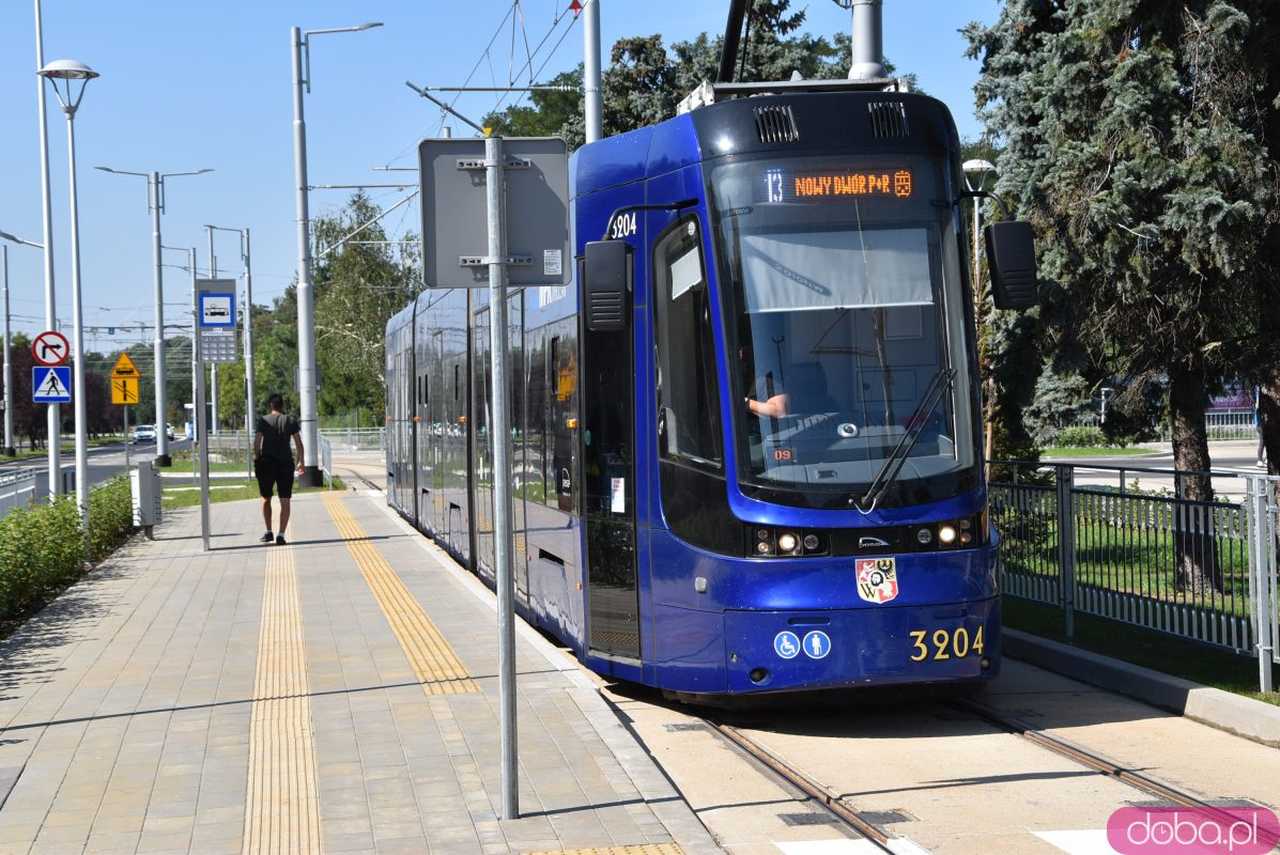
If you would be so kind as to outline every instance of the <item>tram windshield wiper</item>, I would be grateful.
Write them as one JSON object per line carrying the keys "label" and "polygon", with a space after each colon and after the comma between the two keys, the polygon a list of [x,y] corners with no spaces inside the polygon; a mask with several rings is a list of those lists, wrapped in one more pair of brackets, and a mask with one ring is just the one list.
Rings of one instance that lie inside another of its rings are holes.
{"label": "tram windshield wiper", "polygon": [[943,367],[936,372],[919,403],[907,421],[908,429],[883,464],[865,493],[855,506],[863,514],[871,514],[884,491],[897,477],[907,457],[916,444],[925,424],[931,416],[945,393],[951,389],[956,373],[954,368]]}

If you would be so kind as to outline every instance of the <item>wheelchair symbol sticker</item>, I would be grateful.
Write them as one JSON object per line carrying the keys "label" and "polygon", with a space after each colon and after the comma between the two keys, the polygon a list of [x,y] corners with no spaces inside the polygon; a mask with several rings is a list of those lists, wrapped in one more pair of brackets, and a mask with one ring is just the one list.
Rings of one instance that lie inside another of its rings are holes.
{"label": "wheelchair symbol sticker", "polygon": [[787,660],[794,659],[799,653],[801,648],[799,637],[794,633],[790,631],[781,631],[775,637],[773,641],[773,646],[776,653],[779,657]]}
{"label": "wheelchair symbol sticker", "polygon": [[825,632],[818,630],[807,632],[803,639],[803,650],[808,657],[816,660],[825,658],[831,651],[832,643],[829,637]]}

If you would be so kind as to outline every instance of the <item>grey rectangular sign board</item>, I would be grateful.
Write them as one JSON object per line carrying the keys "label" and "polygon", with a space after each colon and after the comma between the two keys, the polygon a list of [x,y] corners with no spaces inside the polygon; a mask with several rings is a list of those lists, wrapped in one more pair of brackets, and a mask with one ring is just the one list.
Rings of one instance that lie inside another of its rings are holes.
{"label": "grey rectangular sign board", "polygon": [[[485,139],[424,139],[419,147],[425,288],[488,287],[485,162]],[[558,137],[502,139],[506,191],[504,195],[508,284],[513,287],[568,285],[572,260],[568,224],[568,157],[566,143]]]}

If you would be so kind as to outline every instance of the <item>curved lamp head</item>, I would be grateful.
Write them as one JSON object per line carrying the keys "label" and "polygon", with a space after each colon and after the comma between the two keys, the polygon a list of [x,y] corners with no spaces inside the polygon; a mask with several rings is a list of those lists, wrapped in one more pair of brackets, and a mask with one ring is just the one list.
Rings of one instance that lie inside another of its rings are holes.
{"label": "curved lamp head", "polygon": [[969,190],[981,189],[989,176],[995,173],[996,169],[995,165],[984,159],[971,159],[964,162],[962,166]]}
{"label": "curved lamp head", "polygon": [[[49,62],[37,72],[38,75],[50,81],[57,97],[65,112],[70,116],[74,115],[89,80],[99,77],[99,73],[83,63],[69,59],[61,59]],[[79,81],[79,90],[72,96],[73,83]]]}
{"label": "curved lamp head", "polygon": [[71,80],[89,80],[101,75],[86,65],[76,60],[66,59],[50,61],[41,69],[37,73],[41,76],[48,78]]}

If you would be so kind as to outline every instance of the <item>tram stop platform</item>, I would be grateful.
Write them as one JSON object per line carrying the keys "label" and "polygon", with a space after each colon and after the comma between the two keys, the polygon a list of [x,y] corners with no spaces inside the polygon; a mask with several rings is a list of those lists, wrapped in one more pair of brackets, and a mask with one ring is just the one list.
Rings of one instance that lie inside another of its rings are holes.
{"label": "tram stop platform", "polygon": [[693,853],[717,851],[710,834],[570,657],[518,620],[517,648],[521,819],[500,821],[496,616],[492,594],[386,509],[381,493],[348,491],[295,496],[287,546],[259,545],[262,526],[258,501],[213,504],[213,551],[201,552],[198,509],[168,513],[153,542],[137,538],[0,644],[0,853],[269,852],[524,852]]}

